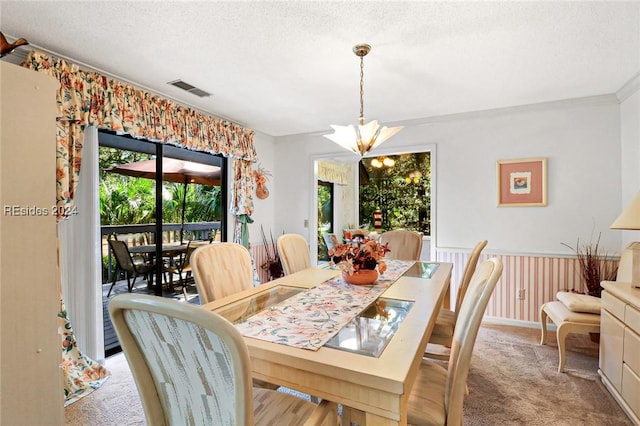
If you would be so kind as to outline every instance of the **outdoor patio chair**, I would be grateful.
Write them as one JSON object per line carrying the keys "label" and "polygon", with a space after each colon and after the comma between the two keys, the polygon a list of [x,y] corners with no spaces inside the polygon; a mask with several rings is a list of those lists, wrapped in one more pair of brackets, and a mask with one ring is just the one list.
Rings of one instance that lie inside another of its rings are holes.
{"label": "outdoor patio chair", "polygon": [[187,303],[155,296],[135,294],[120,294],[109,303],[109,313],[139,392],[147,423],[151,425],[281,425],[338,425],[337,405],[326,400],[316,404],[286,393],[252,387],[251,361],[248,348],[240,332],[226,319],[215,313]]}
{"label": "outdoor patio chair", "polygon": [[163,266],[163,271],[169,274],[169,286],[172,291],[174,287],[174,275],[177,274],[179,278],[178,284],[181,285],[184,296],[186,301],[188,296],[187,289],[190,283],[194,282],[192,275],[192,269],[190,259],[193,252],[198,247],[189,241],[186,248],[185,252],[179,255],[178,259],[174,259],[172,263],[165,263]]}
{"label": "outdoor patio chair", "polygon": [[116,269],[113,280],[107,295],[108,298],[112,290],[116,283],[119,276],[120,272],[124,272],[126,276],[128,291],[132,292],[135,281],[138,276],[148,274],[150,285],[153,285],[153,272],[155,268],[155,264],[147,261],[140,257],[133,258],[126,243],[117,239],[109,238],[107,241],[114,255],[116,262]]}

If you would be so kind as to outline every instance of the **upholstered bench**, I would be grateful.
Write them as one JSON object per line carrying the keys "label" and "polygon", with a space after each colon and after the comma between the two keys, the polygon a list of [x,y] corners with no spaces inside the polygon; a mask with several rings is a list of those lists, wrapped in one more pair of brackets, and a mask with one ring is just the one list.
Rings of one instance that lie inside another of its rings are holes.
{"label": "upholstered bench", "polygon": [[547,317],[550,318],[557,327],[556,335],[559,354],[559,363],[558,372],[562,373],[564,369],[566,359],[565,354],[565,339],[568,333],[580,333],[584,334],[593,333],[598,333],[600,329],[600,299],[595,297],[567,292],[559,292],[556,296],[558,300],[545,303],[540,307],[541,335],[541,344],[545,344],[547,328]]}

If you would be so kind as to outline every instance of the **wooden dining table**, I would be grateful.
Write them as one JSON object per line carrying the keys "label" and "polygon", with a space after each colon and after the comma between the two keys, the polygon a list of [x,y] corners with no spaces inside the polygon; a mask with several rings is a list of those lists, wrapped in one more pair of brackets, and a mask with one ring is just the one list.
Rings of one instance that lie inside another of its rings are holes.
{"label": "wooden dining table", "polygon": [[[360,424],[377,425],[405,425],[407,421],[407,402],[413,383],[437,316],[448,290],[452,268],[452,263],[429,264],[418,262],[382,293],[378,300],[399,303],[410,307],[381,352],[374,356],[325,344],[316,351],[244,336],[252,362],[253,378],[282,386],[335,402],[343,405],[346,416],[343,420],[347,425],[350,420]],[[339,275],[340,271],[331,269],[310,268],[204,305],[203,308],[216,312],[237,324],[274,304],[280,303],[285,304],[292,294],[312,288]]]}

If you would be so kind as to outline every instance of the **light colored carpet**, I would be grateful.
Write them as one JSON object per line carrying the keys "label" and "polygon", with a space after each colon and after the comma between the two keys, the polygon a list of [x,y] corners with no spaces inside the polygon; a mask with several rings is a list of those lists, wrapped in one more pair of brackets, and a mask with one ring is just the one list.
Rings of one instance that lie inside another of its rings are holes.
{"label": "light colored carpet", "polygon": [[[539,330],[506,326],[482,325],[474,351],[468,383],[470,392],[464,402],[465,425],[476,426],[515,425],[619,426],[632,424],[600,382],[597,372],[598,358],[598,346],[583,335],[570,335],[567,342],[567,353],[566,374],[557,373],[558,356],[554,333],[550,333],[549,344],[544,346],[539,345]],[[146,425],[144,415],[134,383],[123,355],[119,354],[107,359],[107,366],[113,375],[101,388],[65,409],[65,421],[67,425]]]}

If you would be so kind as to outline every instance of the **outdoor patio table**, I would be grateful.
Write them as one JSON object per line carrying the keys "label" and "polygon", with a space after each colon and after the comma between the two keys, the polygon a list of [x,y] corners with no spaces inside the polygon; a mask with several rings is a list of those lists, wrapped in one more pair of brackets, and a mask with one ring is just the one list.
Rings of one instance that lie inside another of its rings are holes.
{"label": "outdoor patio table", "polygon": [[[163,255],[170,256],[174,256],[181,253],[186,252],[187,244],[162,244],[162,251]],[[156,253],[156,244],[150,244],[148,245],[142,245],[130,246],[129,249],[130,253],[135,254],[150,254],[152,255]]]}
{"label": "outdoor patio table", "polygon": [[[162,244],[162,255],[168,257],[171,264],[175,261],[173,259],[181,254],[186,252],[187,248],[187,244]],[[131,254],[144,254],[149,255],[152,261],[156,253],[156,244],[151,244],[147,245],[140,245],[128,247]]]}

